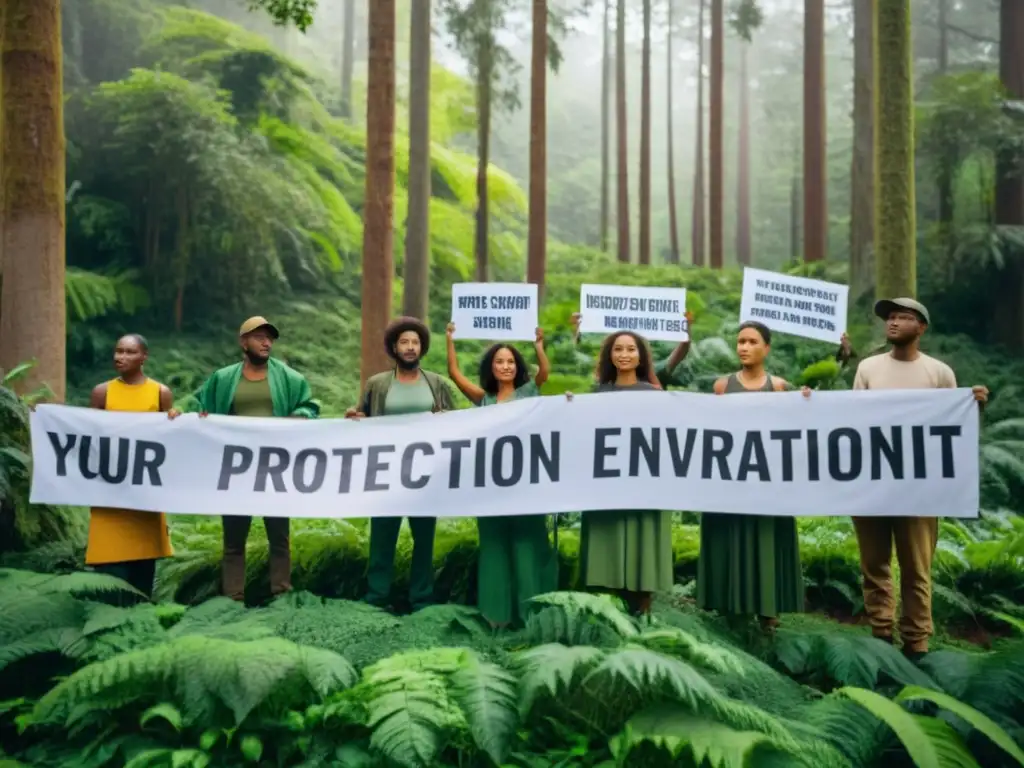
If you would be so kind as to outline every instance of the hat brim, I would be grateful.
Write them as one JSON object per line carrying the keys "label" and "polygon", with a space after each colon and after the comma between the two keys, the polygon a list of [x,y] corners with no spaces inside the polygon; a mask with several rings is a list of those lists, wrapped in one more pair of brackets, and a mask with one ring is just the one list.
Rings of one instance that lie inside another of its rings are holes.
{"label": "hat brim", "polygon": [[874,308],[874,312],[876,316],[883,320],[888,320],[889,315],[894,311],[913,312],[925,325],[929,324],[929,319],[923,314],[919,310],[901,305],[889,299],[883,299],[876,302]]}
{"label": "hat brim", "polygon": [[268,322],[255,327],[241,335],[246,336],[259,330],[264,329],[270,332],[271,336],[275,340],[279,339],[280,335],[278,328],[271,323]]}
{"label": "hat brim", "polygon": [[430,331],[423,322],[416,320],[404,320],[393,323],[386,331],[384,341],[386,352],[392,360],[396,359],[394,348],[401,334],[410,331],[416,332],[420,339],[421,347],[421,356],[425,356],[430,348]]}

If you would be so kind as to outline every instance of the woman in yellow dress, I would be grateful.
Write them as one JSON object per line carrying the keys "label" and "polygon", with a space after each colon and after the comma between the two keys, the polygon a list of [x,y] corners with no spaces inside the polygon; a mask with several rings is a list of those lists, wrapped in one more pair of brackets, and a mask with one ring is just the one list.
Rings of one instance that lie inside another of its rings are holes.
{"label": "woman in yellow dress", "polygon": [[[121,578],[146,595],[151,596],[154,584],[156,560],[173,555],[166,519],[163,513],[117,509],[91,508],[86,564],[94,570]],[[148,356],[148,343],[139,334],[128,334],[117,341],[114,356],[114,367],[119,376],[94,387],[90,399],[90,407],[113,411],[150,412],[172,412],[173,395],[168,387],[146,376],[142,368]]]}

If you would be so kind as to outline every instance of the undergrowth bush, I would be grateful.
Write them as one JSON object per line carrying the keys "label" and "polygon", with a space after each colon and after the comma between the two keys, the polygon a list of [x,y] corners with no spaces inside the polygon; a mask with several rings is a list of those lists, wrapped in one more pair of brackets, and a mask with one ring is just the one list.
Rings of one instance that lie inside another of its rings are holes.
{"label": "undergrowth bush", "polygon": [[420,767],[677,765],[756,766],[1024,765],[1024,642],[1010,643],[992,653],[938,652],[919,668],[858,629],[781,630],[774,643],[697,612],[672,595],[659,598],[652,618],[638,620],[626,615],[615,598],[562,591],[536,597],[524,630],[495,633],[472,608],[438,605],[400,619],[363,604],[293,593],[264,608],[246,608],[222,597],[191,607],[170,603],[120,607],[132,590],[112,577],[81,573],[56,576],[9,570],[0,572],[0,732],[6,754],[27,764],[89,768],[105,766],[385,766]]}

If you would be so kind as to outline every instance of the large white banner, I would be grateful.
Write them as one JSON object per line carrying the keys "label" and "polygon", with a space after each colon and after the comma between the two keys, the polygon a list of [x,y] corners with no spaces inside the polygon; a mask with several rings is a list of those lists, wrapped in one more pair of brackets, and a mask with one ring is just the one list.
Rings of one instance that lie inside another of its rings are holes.
{"label": "large white banner", "polygon": [[171,422],[163,414],[114,412],[41,404],[31,416],[33,467],[31,501],[37,503],[96,506],[179,513],[300,517],[433,516],[447,517],[513,515],[611,509],[659,509],[788,516],[904,516],[977,517],[979,505],[978,410],[969,389],[958,390],[819,392],[806,399],[799,393],[753,393],[738,397],[679,392],[630,392],[534,398],[472,410],[345,421],[184,415]]}

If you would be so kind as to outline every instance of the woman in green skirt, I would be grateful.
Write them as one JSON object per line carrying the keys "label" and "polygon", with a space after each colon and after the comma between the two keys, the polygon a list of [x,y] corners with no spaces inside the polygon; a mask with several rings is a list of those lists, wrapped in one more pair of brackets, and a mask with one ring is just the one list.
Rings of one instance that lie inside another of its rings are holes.
{"label": "woman in green skirt", "polygon": [[[795,518],[753,515],[716,514],[706,513],[701,516],[699,557],[697,583],[698,606],[728,616],[758,616],[763,630],[769,634],[778,626],[780,613],[803,611],[804,605],[804,588]],[[714,394],[791,391],[794,387],[783,379],[770,375],[763,366],[770,350],[771,332],[764,324],[751,321],[740,325],[737,340],[737,351],[742,367],[739,372],[718,379],[714,385]],[[804,388],[805,397],[811,392]]]}
{"label": "woman in green skirt", "polygon": [[[581,530],[581,577],[585,586],[612,592],[623,598],[632,612],[639,614],[649,613],[654,592],[671,590],[674,581],[671,530],[671,512],[656,510],[586,511],[583,516]],[[595,391],[599,393],[629,391],[658,391],[661,386],[652,383],[653,373],[651,353],[645,338],[631,332],[611,334],[603,343],[598,360]]]}
{"label": "woman in green skirt", "polygon": [[[557,586],[557,560],[548,537],[547,516],[530,514],[519,516],[490,516],[477,518],[479,542],[478,603],[480,611],[493,627],[507,626],[523,620],[527,602],[534,596],[555,590]],[[488,406],[541,395],[539,389],[548,378],[550,367],[544,349],[542,329],[537,328],[535,344],[538,371],[531,381],[524,357],[514,347],[500,343],[488,348],[480,362],[478,386],[460,372],[453,337],[455,324],[449,324],[447,330],[447,355],[449,376],[459,389],[476,406]]]}

